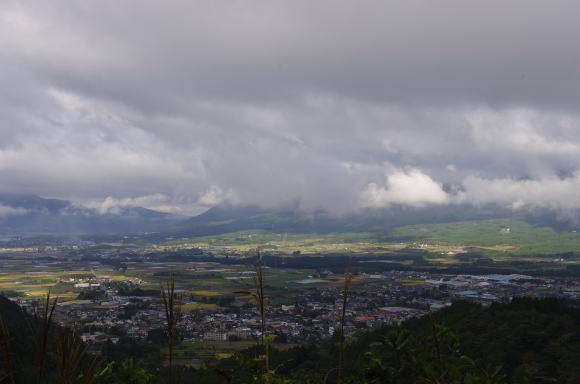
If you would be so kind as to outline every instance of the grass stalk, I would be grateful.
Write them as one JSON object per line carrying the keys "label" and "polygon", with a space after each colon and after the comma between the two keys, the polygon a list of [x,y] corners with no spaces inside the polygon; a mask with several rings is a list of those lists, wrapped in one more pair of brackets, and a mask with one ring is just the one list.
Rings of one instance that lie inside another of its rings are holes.
{"label": "grass stalk", "polygon": [[37,333],[37,346],[36,357],[37,379],[38,383],[43,383],[45,363],[47,354],[48,341],[49,337],[49,332],[53,322],[54,312],[58,301],[58,297],[51,299],[51,294],[49,289],[46,295],[40,302],[41,308],[36,307],[34,311],[34,322],[35,320],[34,328]]}
{"label": "grass stalk", "polygon": [[265,372],[269,372],[269,341],[266,335],[267,328],[266,309],[266,300],[264,292],[264,285],[265,285],[263,264],[260,252],[258,250],[257,254],[257,258],[255,266],[256,276],[256,299],[259,307],[260,319],[260,325],[261,333],[260,342],[264,351],[264,368]]}
{"label": "grass stalk", "polygon": [[342,382],[342,377],[344,361],[344,352],[346,339],[345,338],[345,333],[346,311],[348,302],[348,298],[353,277],[350,271],[350,266],[348,263],[345,267],[344,279],[343,288],[343,294],[341,310],[340,321],[340,334],[339,349],[337,369],[337,373],[338,377],[337,382],[340,383]]}
{"label": "grass stalk", "polygon": [[175,279],[173,274],[171,274],[169,279],[164,286],[161,286],[161,294],[165,310],[166,324],[166,329],[169,352],[169,369],[170,371],[169,378],[171,384],[173,381],[173,353],[177,331],[177,325],[181,316],[182,302],[182,296],[175,293]]}
{"label": "grass stalk", "polygon": [[261,254],[258,248],[256,252],[256,260],[254,264],[254,267],[256,274],[254,281],[255,291],[235,291],[236,294],[251,295],[258,305],[260,324],[260,336],[257,343],[257,360],[261,361],[262,363],[258,373],[259,382],[264,382],[264,375],[269,372],[270,368],[269,359],[270,361],[270,355],[269,344],[270,340],[266,333],[267,333],[267,306],[265,292],[265,276]]}
{"label": "grass stalk", "polygon": [[82,343],[80,339],[74,331],[70,329],[67,329],[62,332],[58,350],[60,358],[59,371],[59,384],[71,384],[78,366],[82,357],[83,353]]}
{"label": "grass stalk", "polygon": [[82,376],[81,384],[93,384],[96,378],[97,378],[98,372],[101,367],[103,362],[102,358],[97,356],[93,356],[90,360],[87,365],[84,369]]}

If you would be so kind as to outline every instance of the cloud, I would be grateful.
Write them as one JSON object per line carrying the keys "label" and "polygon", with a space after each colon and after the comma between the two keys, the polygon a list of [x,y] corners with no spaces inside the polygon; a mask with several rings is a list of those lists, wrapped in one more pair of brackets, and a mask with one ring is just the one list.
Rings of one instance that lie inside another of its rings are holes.
{"label": "cloud", "polygon": [[484,205],[492,203],[501,204],[516,209],[525,209],[546,208],[561,212],[566,211],[573,212],[580,209],[580,196],[577,192],[580,188],[580,172],[576,172],[571,177],[561,178],[552,175],[541,179],[518,180],[514,179],[485,179],[474,177],[468,177],[463,184],[464,190],[457,195],[458,202],[466,202],[478,205]]}
{"label": "cloud", "polygon": [[[0,89],[0,164],[1,190],[70,199],[110,212],[131,204],[193,214],[225,201],[269,207],[292,204],[306,210],[322,208],[338,212],[356,209],[362,206],[447,204],[461,201],[475,204],[498,203],[513,206],[520,195],[525,206],[557,209],[576,206],[575,195],[563,192],[580,171],[580,114],[575,101],[580,99],[580,52],[576,47],[580,26],[576,19],[580,4],[567,1],[494,0],[475,5],[456,0],[425,4],[412,1],[334,0],[299,2],[290,0],[222,3],[209,0],[160,2],[147,0],[71,2],[38,0],[29,2],[4,1],[0,8]],[[551,202],[552,188],[562,188],[558,205]]]}
{"label": "cloud", "polygon": [[393,204],[398,204],[416,207],[423,207],[427,205],[437,205],[449,203],[449,197],[440,184],[436,182],[430,177],[417,169],[412,169],[407,171],[397,170],[389,174],[386,186],[382,187],[374,183],[370,183],[364,191],[362,195],[363,201],[363,206],[378,207],[384,207]]}
{"label": "cloud", "polygon": [[3,217],[17,215],[23,215],[27,213],[27,210],[22,208],[17,208],[1,205],[0,206],[0,217]]}
{"label": "cloud", "polygon": [[172,213],[179,213],[180,209],[174,206],[166,205],[169,199],[167,195],[160,194],[141,196],[134,198],[127,198],[119,199],[109,196],[102,201],[94,201],[84,202],[82,205],[78,204],[82,208],[88,208],[96,210],[100,215],[110,214],[117,215],[122,213],[123,208],[132,207],[144,207],[163,212]]}
{"label": "cloud", "polygon": [[201,205],[210,207],[218,205],[225,202],[232,204],[236,204],[237,200],[232,191],[225,192],[219,187],[215,185],[212,185],[200,196],[198,201]]}

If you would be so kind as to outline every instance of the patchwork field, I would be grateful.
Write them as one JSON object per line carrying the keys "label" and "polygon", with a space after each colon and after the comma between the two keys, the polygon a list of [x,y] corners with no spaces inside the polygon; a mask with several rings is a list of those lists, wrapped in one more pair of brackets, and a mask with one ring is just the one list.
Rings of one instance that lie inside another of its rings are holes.
{"label": "patchwork field", "polygon": [[[399,227],[387,233],[305,234],[278,234],[266,231],[248,231],[205,237],[181,239],[154,245],[122,245],[116,249],[139,249],[151,252],[161,252],[198,247],[216,254],[232,252],[238,254],[261,249],[264,253],[287,257],[345,255],[354,259],[363,256],[381,256],[372,262],[386,263],[395,262],[401,265],[410,266],[421,260],[443,267],[454,264],[469,264],[482,257],[501,262],[555,263],[564,268],[568,265],[580,263],[580,232],[559,232],[551,228],[534,226],[526,222],[506,219]],[[233,297],[240,306],[247,298],[236,296],[233,292],[252,290],[254,271],[250,265],[221,264],[208,262],[126,262],[123,269],[114,263],[86,262],[82,258],[46,257],[36,249],[19,248],[0,250],[0,291],[12,295],[39,297],[49,290],[64,301],[77,299],[83,288],[75,287],[75,277],[89,275],[97,279],[118,282],[138,279],[141,289],[158,292],[162,283],[173,274],[178,288],[192,298],[186,309],[213,309],[225,297]],[[304,290],[316,287],[340,284],[335,277],[313,278],[315,269],[277,268],[277,264],[267,270],[267,283],[274,303],[285,303]],[[96,251],[116,247],[110,244],[95,247]],[[317,263],[317,268],[324,268],[324,263]]]}
{"label": "patchwork field", "polygon": [[[203,249],[222,250],[228,252],[246,252],[258,249],[274,254],[285,255],[319,255],[346,254],[353,257],[371,255],[397,255],[414,250],[422,251],[430,262],[448,264],[466,262],[462,259],[461,254],[480,254],[498,261],[510,260],[551,261],[555,255],[580,252],[580,233],[573,231],[558,231],[549,227],[536,226],[523,221],[508,219],[489,220],[404,226],[382,233],[281,234],[260,230],[238,232],[214,236],[177,239],[155,245],[159,249],[171,249],[187,247],[199,247]],[[566,263],[575,263],[580,262],[577,258],[570,257],[562,261]]]}
{"label": "patchwork field", "polygon": [[[154,262],[128,263],[126,270],[121,271],[95,262],[90,263],[63,261],[54,261],[49,263],[38,261],[33,258],[24,257],[17,260],[4,260],[0,262],[0,292],[13,296],[34,297],[42,297],[50,289],[52,296],[58,296],[61,302],[74,301],[84,289],[77,285],[81,278],[87,278],[115,283],[126,281],[138,282],[140,289],[157,297],[160,288],[172,275],[175,280],[176,289],[184,293],[189,300],[184,306],[184,310],[215,309],[220,303],[220,299],[229,298],[241,306],[251,298],[234,293],[240,291],[252,291],[254,287],[254,272],[251,266],[241,265],[222,266],[215,263],[191,262],[180,262],[162,263]],[[322,279],[318,282],[308,283],[313,271],[308,269],[302,270],[275,268],[266,268],[266,281],[272,302],[279,303],[291,302],[296,295],[313,286],[340,284],[339,278],[333,277]]]}

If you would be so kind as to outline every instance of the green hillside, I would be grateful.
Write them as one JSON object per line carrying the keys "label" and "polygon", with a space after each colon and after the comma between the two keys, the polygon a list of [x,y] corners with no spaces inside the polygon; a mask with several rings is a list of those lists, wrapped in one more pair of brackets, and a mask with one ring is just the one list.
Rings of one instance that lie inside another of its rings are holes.
{"label": "green hillside", "polygon": [[[435,253],[445,253],[453,250],[438,247],[482,247],[471,251],[478,253],[492,253],[497,252],[507,255],[549,255],[580,251],[580,234],[571,223],[560,222],[552,215],[547,214],[531,216],[523,212],[504,211],[496,207],[484,209],[467,206],[416,209],[392,206],[386,209],[361,211],[341,216],[332,215],[327,212],[304,212],[297,210],[270,210],[252,206],[217,206],[166,231],[147,235],[141,240],[145,243],[156,244],[203,243],[214,246],[256,246],[267,244],[276,248],[293,243],[299,248],[317,244],[368,243],[358,250],[367,251],[374,245],[397,250],[396,243],[414,247],[421,243],[423,249]],[[350,252],[358,251],[351,247]]]}
{"label": "green hillside", "polygon": [[449,223],[412,225],[397,228],[388,233],[389,237],[440,244],[464,246],[493,246],[502,245],[515,247],[508,252],[516,255],[551,254],[580,251],[580,233],[568,231],[557,231],[553,228],[533,225],[523,221],[508,219],[495,219],[489,220]]}
{"label": "green hillside", "polygon": [[321,234],[337,232],[345,233],[352,232],[380,232],[400,226],[422,223],[441,223],[509,217],[513,217],[513,212],[506,212],[500,209],[481,209],[470,206],[436,207],[429,207],[418,209],[399,206],[393,206],[381,209],[370,209],[338,215],[323,211],[308,212],[293,208],[281,209],[266,209],[255,206],[234,206],[226,205],[215,207],[170,229],[150,236],[159,237],[171,235],[175,237],[216,235],[247,230],[265,230],[280,233],[317,233]]}
{"label": "green hillside", "polygon": [[360,254],[365,253],[374,253],[378,254],[397,252],[404,248],[409,249],[415,248],[437,255],[449,252],[474,253],[505,257],[514,256],[543,256],[580,253],[580,232],[567,229],[557,230],[551,227],[532,224],[522,220],[510,219],[490,219],[488,220],[462,221],[446,223],[409,225],[373,232],[354,231],[350,232],[342,231],[327,233],[306,232],[302,233],[290,232],[277,232],[273,230],[248,230],[205,236],[192,236],[167,239],[158,243],[167,246],[184,244],[203,245],[217,247],[227,247],[243,251],[258,247],[285,252],[300,251],[304,253],[336,253],[347,252]]}

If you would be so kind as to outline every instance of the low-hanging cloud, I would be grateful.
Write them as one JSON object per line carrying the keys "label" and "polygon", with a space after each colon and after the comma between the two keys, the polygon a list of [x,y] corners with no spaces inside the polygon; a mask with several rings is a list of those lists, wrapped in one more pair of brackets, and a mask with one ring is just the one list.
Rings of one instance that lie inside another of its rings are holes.
{"label": "low-hanging cloud", "polygon": [[17,207],[13,207],[2,205],[0,203],[0,218],[9,216],[22,215],[26,214],[28,212],[26,209]]}
{"label": "low-hanging cloud", "polygon": [[328,0],[313,3],[285,0],[270,2],[217,2],[208,0],[159,2],[146,0],[69,2],[40,0],[31,2],[5,1],[0,6],[0,97],[0,190],[71,199],[108,214],[120,211],[121,207],[138,205],[190,215],[222,202],[344,211],[397,204],[421,207],[436,204],[500,204],[509,208],[577,209],[577,198],[572,192],[580,171],[580,113],[576,101],[580,99],[580,51],[576,48],[580,27],[576,19],[580,5],[570,1],[488,1],[476,5],[457,0],[420,4],[414,1]]}
{"label": "low-hanging cloud", "polygon": [[139,207],[145,207],[162,212],[171,213],[179,213],[180,209],[167,203],[170,201],[168,196],[159,193],[157,194],[149,195],[132,198],[122,198],[120,199],[109,196],[101,201],[88,201],[77,205],[81,208],[87,208],[95,210],[98,214],[105,215],[109,214],[116,215],[122,213],[124,208]]}
{"label": "low-hanging cloud", "polygon": [[457,201],[462,202],[467,202],[478,205],[484,205],[492,203],[502,204],[513,209],[524,209],[547,208],[559,211],[568,211],[573,212],[580,209],[580,171],[568,177],[563,178],[552,176],[539,179],[526,179],[522,180],[510,179],[485,179],[474,177],[468,177],[463,184],[464,190],[457,195]]}
{"label": "low-hanging cloud", "polygon": [[363,201],[363,206],[376,207],[384,207],[393,204],[407,205],[414,207],[422,207],[433,204],[437,205],[449,203],[449,196],[443,189],[441,185],[428,176],[417,169],[412,169],[408,171],[397,170],[388,175],[387,185],[383,187],[371,182],[364,191],[362,195]]}

